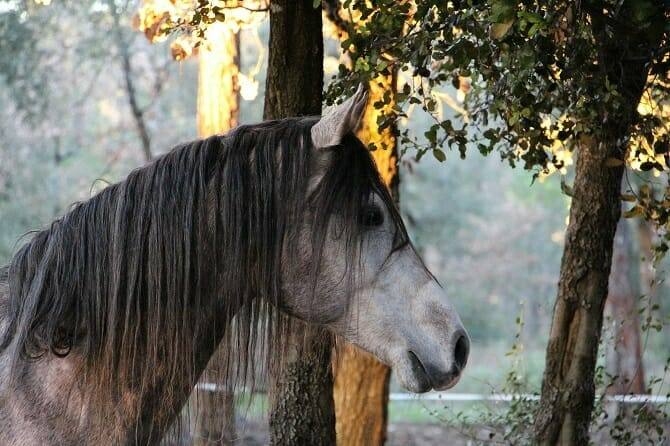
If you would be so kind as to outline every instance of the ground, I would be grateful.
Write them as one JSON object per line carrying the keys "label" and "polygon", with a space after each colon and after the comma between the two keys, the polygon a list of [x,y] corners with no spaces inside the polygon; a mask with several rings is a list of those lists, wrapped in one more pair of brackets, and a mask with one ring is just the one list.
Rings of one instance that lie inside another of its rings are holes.
{"label": "ground", "polygon": [[[400,422],[389,424],[386,446],[445,446],[505,445],[503,441],[489,441],[490,429],[482,426],[468,428],[468,433],[453,427],[431,423],[406,423]],[[268,444],[268,431],[266,423],[255,421],[247,421],[244,428],[239,431],[240,438],[239,445],[248,446],[264,446]],[[628,444],[612,440],[604,431],[592,433],[592,440],[594,444],[601,446]],[[670,426],[665,427],[665,439],[661,443],[657,443],[653,446],[670,446]],[[633,441],[633,445],[640,444]]]}
{"label": "ground", "polygon": [[[454,428],[433,424],[393,423],[388,426],[388,439],[386,443],[387,446],[431,446],[448,444],[451,446],[464,446],[472,444],[472,438],[464,435]],[[268,433],[267,426],[258,422],[248,422],[245,429],[237,433],[241,436],[238,444],[246,446],[264,446],[268,444]]]}

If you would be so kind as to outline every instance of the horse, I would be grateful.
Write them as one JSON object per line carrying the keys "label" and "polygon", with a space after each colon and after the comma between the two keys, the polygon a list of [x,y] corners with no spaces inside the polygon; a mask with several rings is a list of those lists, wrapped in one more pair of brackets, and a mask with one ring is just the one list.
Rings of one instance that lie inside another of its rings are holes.
{"label": "horse", "polygon": [[353,96],[321,117],[299,117],[240,126],[228,133],[184,144],[131,173],[124,180],[79,203],[20,247],[7,266],[0,269],[0,445],[55,445],[158,444],[174,422],[216,348],[225,344],[223,357],[237,371],[226,375],[227,384],[246,378],[260,347],[271,356],[286,345],[286,318],[321,328],[369,352],[393,368],[402,386],[415,393],[451,388],[458,380],[468,358],[469,338],[443,287],[427,269],[408,238],[403,222],[367,148],[354,136],[367,102],[367,93],[360,88]]}

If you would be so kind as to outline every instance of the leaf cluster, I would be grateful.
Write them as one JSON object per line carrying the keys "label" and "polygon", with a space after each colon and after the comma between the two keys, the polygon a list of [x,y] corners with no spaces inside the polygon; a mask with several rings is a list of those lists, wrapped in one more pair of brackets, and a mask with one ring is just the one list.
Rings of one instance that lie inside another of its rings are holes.
{"label": "leaf cluster", "polygon": [[[597,137],[607,122],[617,122],[625,109],[630,109],[626,94],[621,92],[627,80],[616,78],[604,59],[604,53],[622,56],[618,63],[645,56],[641,52],[656,51],[652,58],[658,71],[667,77],[667,51],[651,44],[652,37],[668,31],[661,18],[667,13],[657,1],[638,0],[623,8],[616,2],[591,2],[581,7],[569,1],[519,1],[506,0],[445,2],[434,0],[417,0],[411,9],[408,2],[393,6],[386,1],[347,1],[342,7],[361,15],[366,23],[351,30],[341,48],[351,56],[352,65],[341,65],[337,79],[330,85],[328,97],[334,101],[360,81],[366,81],[397,67],[406,79],[390,119],[404,117],[409,106],[419,106],[433,118],[433,124],[423,133],[423,142],[406,130],[400,135],[402,142],[416,149],[418,158],[428,151],[440,154],[442,147],[457,148],[463,157],[468,148],[476,147],[484,156],[496,151],[513,166],[521,162],[524,168],[541,172],[551,166],[560,169],[563,162],[553,154],[556,139],[570,147],[576,146],[584,135]],[[439,118],[434,92],[445,87],[459,88],[465,78],[473,85],[466,102],[469,121],[465,125],[460,117]]]}

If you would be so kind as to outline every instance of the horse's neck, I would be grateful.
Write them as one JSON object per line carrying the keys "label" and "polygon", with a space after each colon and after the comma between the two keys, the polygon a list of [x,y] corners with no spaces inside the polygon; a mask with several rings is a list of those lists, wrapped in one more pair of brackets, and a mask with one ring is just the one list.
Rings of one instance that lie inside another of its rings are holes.
{"label": "horse's neck", "polygon": [[[85,404],[80,387],[80,381],[76,372],[84,359],[75,350],[63,358],[48,355],[36,361],[22,361],[15,385],[8,387],[8,367],[1,366],[8,361],[7,351],[0,353],[0,444],[21,444],[22,439],[28,439],[26,444],[157,444],[176,419],[216,348],[211,336],[222,337],[222,332],[216,333],[213,327],[224,327],[223,321],[214,318],[222,312],[213,307],[208,311],[203,311],[202,332],[211,334],[194,339],[196,355],[193,374],[186,376],[174,387],[169,390],[174,396],[171,407],[165,407],[163,395],[167,390],[159,382],[156,387],[139,391],[127,390],[119,401],[103,403],[104,407],[93,406],[95,399]],[[6,321],[6,308],[7,294],[0,282],[0,330]],[[23,420],[33,420],[42,427],[36,431]],[[170,364],[153,364],[158,369],[167,368]]]}
{"label": "horse's neck", "polygon": [[[223,329],[229,321],[221,320],[218,315],[224,314],[214,302],[208,311],[203,311],[203,319],[200,323],[201,335],[195,338],[193,373],[183,377],[173,388],[167,389],[159,381],[157,386],[139,393],[133,393],[129,395],[129,399],[135,401],[126,418],[131,427],[126,433],[125,441],[129,444],[155,444],[161,439],[178,418],[181,410],[188,400],[189,396],[206,367],[210,359],[214,355],[218,342],[214,342],[213,336],[219,342],[223,336]],[[176,396],[172,400],[171,407],[164,407],[164,396],[167,391]],[[171,364],[156,364],[156,368],[169,367]]]}
{"label": "horse's neck", "polygon": [[[214,309],[209,313],[208,320],[202,322],[201,327],[205,329],[200,331],[201,335],[194,340],[196,344],[193,366],[194,368],[190,378],[184,377],[183,381],[174,389],[169,390],[179,396],[170,409],[161,411],[158,418],[156,409],[163,400],[163,389],[157,389],[142,396],[146,404],[146,410],[141,411],[138,429],[145,429],[153,423],[157,424],[160,439],[174,423],[207,366],[211,358],[215,355],[218,345],[223,337],[223,331],[230,321],[222,320],[216,315],[226,314],[218,309]],[[153,432],[150,436],[153,440]],[[147,431],[146,435],[151,434]],[[205,324],[209,325],[207,329]]]}

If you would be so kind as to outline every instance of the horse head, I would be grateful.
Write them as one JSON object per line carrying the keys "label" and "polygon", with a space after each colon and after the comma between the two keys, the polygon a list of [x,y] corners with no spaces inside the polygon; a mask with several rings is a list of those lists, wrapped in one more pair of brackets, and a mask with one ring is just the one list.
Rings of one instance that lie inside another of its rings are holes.
{"label": "horse head", "polygon": [[[304,220],[297,247],[285,250],[283,265],[284,287],[282,306],[291,314],[308,322],[324,325],[346,340],[371,353],[394,370],[403,386],[414,392],[448,389],[456,384],[466,363],[469,351],[469,338],[444,289],[426,267],[408,239],[402,220],[389,193],[379,178],[367,149],[354,135],[360,123],[367,101],[367,92],[360,88],[352,97],[323,116],[311,127],[313,169],[310,173],[308,208],[304,212]],[[306,280],[307,272],[315,269],[314,281]]]}

